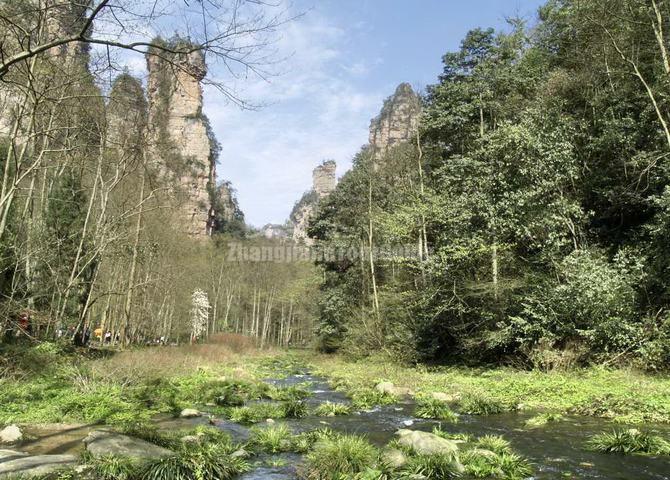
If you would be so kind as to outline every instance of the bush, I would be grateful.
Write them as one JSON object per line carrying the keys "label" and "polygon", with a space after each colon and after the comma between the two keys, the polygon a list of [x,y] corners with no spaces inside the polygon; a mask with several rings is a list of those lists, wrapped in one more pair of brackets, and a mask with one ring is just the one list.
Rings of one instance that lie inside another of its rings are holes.
{"label": "bush", "polygon": [[378,458],[378,450],[364,438],[356,435],[345,435],[341,434],[318,442],[314,446],[313,450],[306,455],[306,478],[316,480],[338,480],[359,474],[375,464]]}
{"label": "bush", "polygon": [[417,408],[415,412],[416,417],[430,419],[437,419],[452,422],[458,422],[458,414],[452,411],[446,403],[430,397],[419,398]]}
{"label": "bush", "polygon": [[611,433],[605,433],[597,435],[587,442],[587,448],[591,450],[603,453],[616,453],[627,454],[640,453],[656,455],[670,455],[670,443],[659,436],[654,436],[636,429],[627,429],[629,430],[614,431]]}

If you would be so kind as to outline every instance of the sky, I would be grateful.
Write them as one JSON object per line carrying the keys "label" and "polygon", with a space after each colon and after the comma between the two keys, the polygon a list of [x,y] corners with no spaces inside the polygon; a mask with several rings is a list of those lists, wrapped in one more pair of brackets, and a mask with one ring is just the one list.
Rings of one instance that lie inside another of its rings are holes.
{"label": "sky", "polygon": [[377,115],[385,98],[391,95],[399,83],[408,82],[419,90],[436,81],[441,69],[441,58],[444,53],[456,50],[467,31],[476,27],[505,28],[505,18],[517,14],[534,22],[537,9],[545,0],[295,0],[289,8],[292,14],[304,14],[282,27],[273,48],[280,62],[273,68],[276,74],[267,79],[249,78],[237,87],[238,94],[245,100],[263,107],[256,109],[241,109],[212,88],[204,87],[204,113],[210,118],[215,133],[222,146],[217,178],[231,181],[248,224],[259,227],[267,223],[284,223],[294,204],[311,186],[311,170],[326,159],[335,159],[339,177],[350,167],[352,157],[367,141],[370,120]]}

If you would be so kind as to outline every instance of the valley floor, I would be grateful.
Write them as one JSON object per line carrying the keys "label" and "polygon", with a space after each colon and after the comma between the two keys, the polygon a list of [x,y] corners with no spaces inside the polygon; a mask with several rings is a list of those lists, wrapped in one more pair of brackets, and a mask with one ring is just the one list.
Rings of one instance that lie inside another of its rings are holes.
{"label": "valley floor", "polygon": [[[26,438],[0,453],[0,477],[17,462],[48,462],[64,458],[72,465],[83,464],[94,472],[93,479],[111,478],[103,472],[127,467],[127,478],[171,478],[167,464],[159,458],[147,459],[140,464],[123,464],[81,441],[97,437],[108,443],[133,445],[131,451],[111,451],[115,455],[163,449],[175,468],[230,468],[222,478],[258,479],[280,472],[275,478],[326,478],[331,469],[364,474],[346,478],[367,479],[398,478],[430,468],[465,471],[467,478],[514,478],[526,478],[535,470],[537,478],[611,478],[614,472],[646,473],[639,478],[661,479],[670,459],[670,443],[664,441],[670,421],[670,379],[628,371],[597,369],[547,373],[498,368],[406,367],[378,358],[356,361],[339,356],[326,356],[307,351],[259,351],[241,336],[228,336],[222,343],[176,347],[158,347],[124,351],[75,351],[52,344],[5,347],[0,353],[4,378],[0,380],[0,427],[18,423]],[[651,441],[636,457],[614,457],[607,452],[612,440],[603,435],[614,430],[634,440]],[[425,441],[460,453],[432,457],[417,450]],[[386,462],[391,453],[404,462],[392,468]],[[605,446],[589,447],[597,437]]]}

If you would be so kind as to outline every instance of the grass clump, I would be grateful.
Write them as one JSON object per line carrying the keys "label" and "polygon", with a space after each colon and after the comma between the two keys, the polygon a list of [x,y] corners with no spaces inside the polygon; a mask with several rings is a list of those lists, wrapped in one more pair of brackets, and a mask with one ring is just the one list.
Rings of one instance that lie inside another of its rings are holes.
{"label": "grass clump", "polygon": [[341,403],[330,402],[326,402],[321,404],[314,410],[314,414],[317,416],[331,417],[341,415],[349,415],[351,412],[351,406]]}
{"label": "grass clump", "polygon": [[269,453],[279,453],[293,451],[292,437],[292,433],[288,426],[283,425],[275,425],[264,427],[254,427],[251,431],[250,445],[254,450]]}
{"label": "grass clump", "polygon": [[558,422],[563,420],[563,416],[558,413],[544,413],[533,417],[529,419],[525,422],[525,425],[530,428],[536,428],[544,426],[550,423]]}
{"label": "grass clump", "polygon": [[510,480],[521,480],[530,477],[532,473],[531,465],[522,457],[512,452],[494,453],[489,450],[479,449],[475,448],[464,453],[461,457],[464,467],[465,473],[468,477],[479,478],[502,478]]}
{"label": "grass clump", "polygon": [[495,435],[486,435],[477,439],[476,443],[476,447],[482,449],[489,450],[497,454],[510,453],[512,452],[510,442],[501,436]]}
{"label": "grass clump", "polygon": [[416,455],[409,458],[407,464],[403,467],[403,471],[407,474],[429,479],[447,479],[460,477],[464,467],[452,455],[438,454],[433,455]]}
{"label": "grass clump", "polygon": [[452,411],[446,403],[431,397],[422,397],[418,399],[418,405],[414,416],[427,419],[437,419],[455,423],[458,421],[458,414]]}
{"label": "grass clump", "polygon": [[112,455],[107,455],[99,457],[87,459],[87,464],[91,469],[92,476],[97,480],[133,480],[139,477],[140,473],[140,467],[138,463],[123,457]]}
{"label": "grass clump", "polygon": [[306,456],[305,477],[310,480],[339,480],[343,478],[351,478],[364,472],[370,467],[374,466],[378,459],[379,451],[362,436],[340,434],[318,441]]}
{"label": "grass clump", "polygon": [[253,403],[255,404],[231,408],[228,412],[229,419],[233,422],[243,424],[251,424],[260,422],[269,418],[275,419],[279,418],[283,418],[287,415],[283,405],[271,403]]}
{"label": "grass clump", "polygon": [[459,410],[463,413],[473,415],[488,415],[497,414],[514,411],[517,409],[516,404],[509,403],[479,395],[471,394],[462,398],[459,402]]}
{"label": "grass clump", "polygon": [[293,438],[293,448],[296,453],[306,453],[318,442],[332,439],[337,435],[333,430],[327,427],[326,427],[315,430],[301,433]]}
{"label": "grass clump", "polygon": [[283,409],[284,417],[289,418],[301,418],[307,416],[308,410],[306,403],[302,400],[294,399],[286,401],[283,405]]}
{"label": "grass clump", "polygon": [[298,385],[291,385],[291,386],[279,388],[271,388],[266,392],[266,396],[271,399],[281,401],[301,400],[310,397],[312,393]]}
{"label": "grass clump", "polygon": [[380,391],[372,388],[363,388],[351,392],[350,395],[354,408],[367,410],[379,406],[392,404],[397,402],[397,398],[389,393]]}
{"label": "grass clump", "polygon": [[156,460],[147,465],[140,480],[228,480],[251,469],[249,464],[242,459],[230,455],[230,449],[226,446],[211,444],[186,444],[178,452],[173,455]]}
{"label": "grass clump", "polygon": [[670,443],[661,437],[643,432],[637,429],[629,429],[627,430],[616,430],[610,433],[603,433],[595,436],[586,443],[589,450],[605,453],[634,454],[670,455]]}
{"label": "grass clump", "polygon": [[473,441],[473,436],[469,434],[461,433],[450,433],[442,430],[441,425],[433,428],[432,433],[442,438],[450,440],[456,440],[464,442],[469,443]]}

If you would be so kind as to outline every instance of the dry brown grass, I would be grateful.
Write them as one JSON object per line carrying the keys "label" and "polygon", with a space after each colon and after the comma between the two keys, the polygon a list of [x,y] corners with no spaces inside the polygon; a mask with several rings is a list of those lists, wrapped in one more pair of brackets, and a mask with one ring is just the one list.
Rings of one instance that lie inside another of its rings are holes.
{"label": "dry brown grass", "polygon": [[90,362],[91,372],[95,377],[111,380],[125,384],[132,384],[147,378],[171,377],[190,374],[200,370],[208,370],[214,372],[233,369],[237,366],[243,365],[248,358],[267,356],[276,353],[271,350],[260,350],[256,348],[252,339],[241,335],[229,334],[221,334],[212,337],[209,343],[201,344],[142,348],[119,352],[106,358]]}

